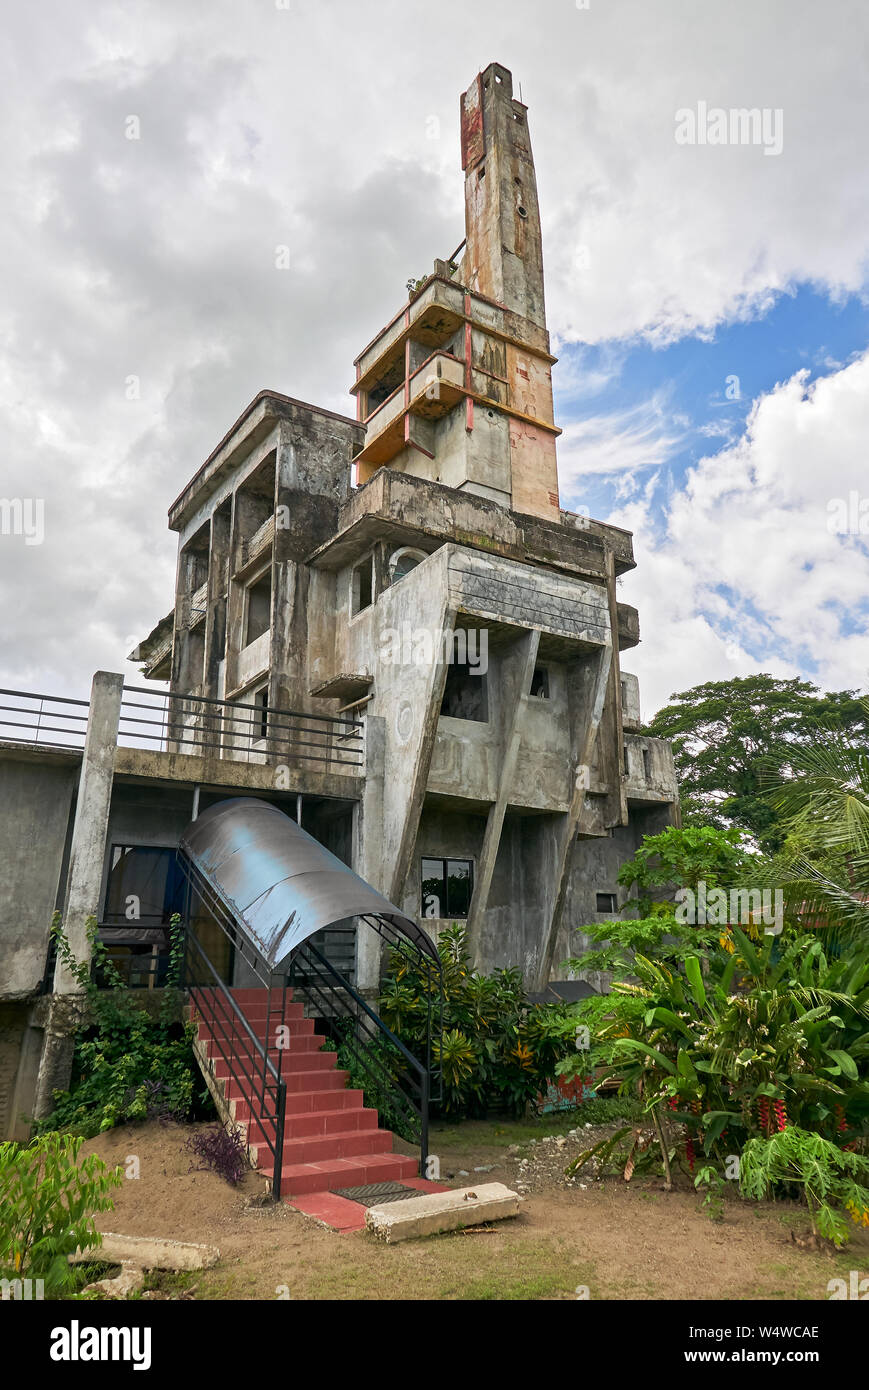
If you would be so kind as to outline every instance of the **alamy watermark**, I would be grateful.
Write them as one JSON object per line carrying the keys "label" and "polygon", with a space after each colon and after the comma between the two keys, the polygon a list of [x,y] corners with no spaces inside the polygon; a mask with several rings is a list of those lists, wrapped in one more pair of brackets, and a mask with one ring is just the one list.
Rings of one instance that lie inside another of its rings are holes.
{"label": "alamy watermark", "polygon": [[22,536],[26,545],[42,545],[44,538],[44,498],[0,498],[0,536]]}
{"label": "alamy watermark", "polygon": [[851,489],[846,498],[831,498],[827,504],[827,529],[830,533],[843,535],[848,534],[865,536],[869,535],[869,495],[862,497],[856,489]]}
{"label": "alamy watermark", "polygon": [[706,883],[700,879],[695,890],[690,888],[679,888],[675,895],[676,904],[675,915],[677,923],[694,925],[705,924],[722,926],[733,925],[762,925],[768,934],[777,935],[782,931],[784,910],[782,889],[734,888],[727,891],[720,888],[707,889]]}
{"label": "alamy watermark", "polygon": [[379,659],[384,665],[433,666],[437,660],[466,667],[471,675],[484,676],[488,669],[488,632],[484,629],[438,629],[414,626],[408,621],[397,628],[384,628],[379,637]]}
{"label": "alamy watermark", "polygon": [[44,1279],[18,1278],[12,1279],[2,1278],[0,1282],[0,1301],[44,1301]]}
{"label": "alamy watermark", "polygon": [[827,1290],[831,1301],[838,1300],[869,1300],[869,1278],[861,1278],[859,1272],[851,1269],[847,1283],[844,1278],[838,1277],[832,1278],[828,1281]]}
{"label": "alamy watermark", "polygon": [[762,146],[765,157],[780,155],[783,149],[783,108],[732,108],[710,107],[707,102],[700,100],[695,108],[680,108],[675,113],[675,142],[681,145],[744,145]]}

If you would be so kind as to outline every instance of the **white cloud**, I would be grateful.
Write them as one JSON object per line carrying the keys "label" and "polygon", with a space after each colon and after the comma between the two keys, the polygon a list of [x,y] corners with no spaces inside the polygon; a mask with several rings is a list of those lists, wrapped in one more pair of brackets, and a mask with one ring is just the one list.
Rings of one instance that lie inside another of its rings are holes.
{"label": "white cloud", "polygon": [[648,499],[617,510],[610,519],[634,530],[638,570],[624,580],[622,597],[639,605],[644,643],[625,657],[626,665],[640,677],[647,715],[676,691],[704,681],[765,670],[778,675],[805,675],[826,689],[869,689],[869,536],[830,530],[830,507],[835,498],[846,502],[860,479],[863,497],[869,496],[866,450],[869,437],[869,351],[852,364],[810,384],[802,371],[755,402],[740,441],[690,468],[684,487],[667,502],[666,534],[656,542]]}
{"label": "white cloud", "polygon": [[[512,68],[529,108],[543,214],[550,328],[558,342],[604,342],[644,333],[659,342],[753,312],[799,278],[837,295],[862,284],[869,241],[869,173],[858,142],[869,121],[865,65],[869,18],[860,0],[800,7],[796,24],[792,0],[735,0],[728,6],[649,5],[647,0],[595,1],[587,11],[566,0],[531,9],[517,0],[445,0],[436,10],[418,0],[293,0],[285,11],[271,1],[99,0],[86,8],[47,0],[8,14],[0,115],[9,134],[0,149],[0,179],[9,195],[0,228],[0,258],[8,273],[0,326],[4,446],[2,495],[46,498],[46,542],[40,548],[0,543],[5,683],[83,692],[96,666],[122,670],[131,632],[146,632],[172,602],[175,540],[165,527],[165,509],[255,391],[268,386],[334,409],[348,410],[353,357],[402,303],[405,281],[454,248],[463,233],[456,97],[495,56]],[[567,480],[579,485],[581,470],[619,478],[622,490],[647,483],[679,434],[661,408],[619,422],[593,418],[567,432],[562,453]],[[784,153],[775,159],[749,148],[686,148],[673,140],[675,111],[698,101],[784,108]],[[591,387],[619,375],[620,352],[611,349]],[[274,247],[290,245],[290,270],[274,270]],[[700,526],[712,478],[695,483]],[[826,592],[830,579],[822,566],[805,587]],[[660,637],[662,623],[644,604],[645,629]],[[695,614],[697,651],[714,639]],[[140,140],[125,138],[130,115],[141,121]],[[129,376],[140,379],[140,400],[124,395]]]}

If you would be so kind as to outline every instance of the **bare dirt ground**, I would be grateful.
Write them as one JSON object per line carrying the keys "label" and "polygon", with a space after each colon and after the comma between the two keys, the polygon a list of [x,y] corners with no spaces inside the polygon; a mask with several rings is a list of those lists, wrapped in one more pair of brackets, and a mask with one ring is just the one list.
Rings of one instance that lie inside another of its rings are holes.
{"label": "bare dirt ground", "polygon": [[264,1177],[250,1172],[237,1188],[209,1171],[190,1171],[191,1157],[182,1147],[192,1127],[152,1124],[120,1127],[88,1142],[84,1149],[134,1172],[137,1159],[139,1176],[125,1179],[115,1198],[115,1209],[98,1217],[99,1228],[132,1235],[150,1235],[217,1245],[222,1257],[213,1270],[151,1280],[167,1295],[207,1299],[577,1299],[826,1299],[828,1281],[853,1269],[869,1275],[869,1237],[859,1231],[844,1254],[798,1248],[790,1234],[807,1232],[806,1213],[793,1204],[750,1205],[731,1197],[720,1221],[712,1222],[688,1183],[668,1194],[659,1179],[564,1182],[563,1170],[570,1157],[592,1143],[591,1130],[570,1136],[576,1115],[533,1122],[475,1122],[434,1128],[430,1147],[441,1163],[441,1179],[462,1187],[473,1181],[500,1181],[526,1189],[521,1216],[490,1227],[383,1247],[365,1232],[341,1236],[284,1205],[261,1205]]}

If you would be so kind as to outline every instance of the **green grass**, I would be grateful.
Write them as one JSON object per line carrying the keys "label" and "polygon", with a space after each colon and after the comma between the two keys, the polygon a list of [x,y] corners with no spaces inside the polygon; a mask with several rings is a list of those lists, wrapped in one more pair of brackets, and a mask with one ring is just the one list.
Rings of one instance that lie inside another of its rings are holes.
{"label": "green grass", "polygon": [[502,1150],[512,1144],[525,1144],[548,1135],[563,1135],[588,1123],[599,1125],[640,1119],[643,1111],[638,1101],[619,1098],[596,1098],[573,1110],[520,1119],[502,1117],[479,1120],[441,1121],[431,1125],[429,1147],[432,1153],[443,1153],[451,1149],[496,1148]]}

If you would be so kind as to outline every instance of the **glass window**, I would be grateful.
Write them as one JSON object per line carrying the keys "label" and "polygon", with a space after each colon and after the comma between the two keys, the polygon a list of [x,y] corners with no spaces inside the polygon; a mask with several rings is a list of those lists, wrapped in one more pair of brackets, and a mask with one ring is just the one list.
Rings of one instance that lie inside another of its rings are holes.
{"label": "glass window", "polygon": [[617,912],[617,895],[612,893],[599,893],[596,894],[596,911],[599,913],[611,914]]}
{"label": "glass window", "polygon": [[473,888],[473,866],[470,860],[423,858],[421,862],[421,908],[423,917],[434,918],[467,919]]}

